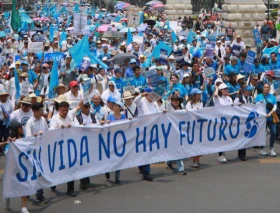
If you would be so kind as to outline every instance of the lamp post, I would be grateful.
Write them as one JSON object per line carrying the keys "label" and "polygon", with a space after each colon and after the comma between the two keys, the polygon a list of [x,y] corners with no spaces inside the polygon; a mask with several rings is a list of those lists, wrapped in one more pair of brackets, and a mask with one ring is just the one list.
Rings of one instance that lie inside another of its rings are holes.
{"label": "lamp post", "polygon": [[268,0],[268,19],[270,19],[270,0]]}

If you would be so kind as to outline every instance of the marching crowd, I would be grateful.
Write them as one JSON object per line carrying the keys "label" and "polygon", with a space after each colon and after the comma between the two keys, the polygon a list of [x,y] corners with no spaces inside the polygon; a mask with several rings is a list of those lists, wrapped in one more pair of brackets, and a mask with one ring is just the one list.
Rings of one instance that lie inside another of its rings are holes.
{"label": "marching crowd", "polygon": [[[15,33],[9,36],[0,33],[1,56],[5,56],[1,69],[0,100],[0,137],[1,155],[8,151],[8,143],[23,137],[37,136],[54,129],[69,128],[74,125],[80,125],[103,124],[160,112],[167,113],[174,110],[197,110],[207,107],[258,102],[265,102],[267,110],[267,127],[270,131],[270,140],[268,153],[265,147],[260,147],[260,155],[274,157],[276,154],[273,147],[276,139],[280,139],[280,130],[277,126],[280,104],[280,96],[276,82],[280,76],[277,75],[280,64],[278,60],[279,51],[259,55],[254,59],[254,63],[249,72],[245,71],[244,66],[248,51],[252,48],[249,44],[245,44],[232,26],[220,29],[219,20],[204,20],[199,16],[195,22],[190,18],[179,19],[176,33],[168,28],[164,13],[151,13],[159,24],[153,25],[145,25],[145,30],[141,32],[144,39],[141,43],[133,41],[127,43],[130,31],[122,34],[127,39],[119,38],[105,38],[94,30],[88,36],[82,33],[75,35],[65,28],[73,25],[73,20],[69,22],[66,15],[59,22],[56,33],[51,40],[49,31],[51,24],[46,21],[35,22],[36,26],[46,30],[30,35],[31,26],[27,26],[27,31]],[[76,56],[69,52],[83,40],[95,56],[95,62],[90,57],[84,56],[81,64],[74,64]],[[263,46],[260,50],[275,48],[278,44],[270,34],[270,28],[265,20],[262,27],[258,28],[263,39]],[[45,38],[44,45],[41,55],[29,51],[28,44],[43,33]],[[102,23],[111,24],[108,30],[119,31],[118,24],[113,24],[107,17],[105,10],[95,10],[104,13],[102,18],[87,16],[91,24]],[[153,52],[162,41],[172,49],[172,53],[163,58]],[[150,181],[154,180],[150,174],[150,165],[140,165],[139,170],[145,180]],[[90,81],[89,102],[84,103],[84,83]],[[58,52],[64,55],[58,62],[56,58],[50,59],[45,59],[44,54]],[[36,194],[36,200],[40,203],[44,204],[48,203],[41,188]],[[178,174],[186,175],[183,160],[176,160]],[[74,191],[74,181],[67,182],[67,194],[72,197],[76,195]],[[200,155],[191,158],[193,168],[200,168]],[[85,189],[90,185],[89,177],[80,180],[80,188]],[[221,163],[227,163],[225,152],[219,152],[217,160]],[[238,150],[238,156],[241,161],[246,161],[246,149]],[[26,206],[28,197],[22,197],[22,213],[28,213]],[[54,71],[59,81],[52,92],[50,86],[54,80]],[[121,184],[120,171],[115,171],[115,184]],[[67,31],[67,38],[61,42],[61,32]],[[155,93],[156,88],[164,88],[164,94]],[[206,47],[210,43],[214,44],[210,54]],[[144,17],[149,20],[151,12],[145,11]],[[166,162],[168,168],[173,169],[173,162]],[[125,18],[126,14],[118,10],[118,15]],[[6,207],[10,207],[10,200],[6,198]],[[136,30],[130,35],[137,36],[140,32]],[[221,37],[216,31],[225,32]],[[106,173],[105,177],[109,180],[110,174]],[[215,71],[209,75],[209,68]],[[215,33],[215,41],[210,35]],[[190,40],[189,33],[194,33]],[[21,56],[15,60],[15,55]],[[151,79],[149,73],[154,73]],[[55,186],[50,189],[55,191]],[[175,54],[179,52],[181,57]],[[50,93],[54,94],[51,98]]]}

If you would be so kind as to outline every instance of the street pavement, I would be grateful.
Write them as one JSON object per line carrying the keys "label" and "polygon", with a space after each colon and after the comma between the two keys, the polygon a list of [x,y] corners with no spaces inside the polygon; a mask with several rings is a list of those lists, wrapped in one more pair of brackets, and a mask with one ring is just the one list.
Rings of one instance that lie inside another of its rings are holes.
{"label": "street pavement", "polygon": [[[137,168],[128,169],[121,172],[121,177],[122,185],[114,185],[114,173],[111,173],[111,181],[106,180],[104,175],[99,175],[91,178],[92,187],[85,191],[79,190],[79,181],[75,181],[75,186],[77,197],[73,198],[66,197],[66,184],[59,185],[56,192],[52,192],[51,189],[45,189],[45,196],[50,203],[47,205],[38,205],[35,200],[35,195],[31,196],[28,203],[28,210],[32,213],[141,213],[267,213],[280,213],[280,156],[275,158],[258,156],[259,149],[252,149],[247,150],[248,161],[240,162],[237,158],[237,151],[226,152],[228,163],[224,164],[220,164],[217,160],[218,154],[213,154],[201,157],[202,168],[198,169],[192,169],[190,161],[186,159],[185,164],[186,171],[188,172],[186,176],[179,175],[174,171],[167,169],[164,163],[153,164],[151,173],[155,178],[153,182],[147,182],[142,180]],[[11,200],[11,210],[5,210],[3,202],[0,202],[0,213],[11,213],[20,212],[21,205],[19,197]],[[4,157],[0,157],[0,173],[3,174],[4,170]],[[280,153],[280,146],[277,142],[275,146],[276,152]],[[3,181],[1,176],[0,192],[2,194],[3,186]],[[74,204],[76,200],[81,201],[81,204]]]}

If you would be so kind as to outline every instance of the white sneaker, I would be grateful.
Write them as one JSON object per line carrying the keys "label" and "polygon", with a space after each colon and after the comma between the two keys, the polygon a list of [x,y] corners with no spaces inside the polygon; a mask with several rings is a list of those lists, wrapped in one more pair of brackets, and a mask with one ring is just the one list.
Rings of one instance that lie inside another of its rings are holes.
{"label": "white sneaker", "polygon": [[29,212],[26,207],[24,207],[21,209],[21,213],[29,213]]}
{"label": "white sneaker", "polygon": [[200,167],[198,163],[197,162],[193,162],[192,166],[190,167],[195,168],[199,168]]}
{"label": "white sneaker", "polygon": [[218,161],[221,163],[226,163],[227,161],[224,155],[220,155],[222,156],[219,156]]}
{"label": "white sneaker", "polygon": [[5,207],[7,210],[10,206],[10,198],[5,198],[4,203],[5,201]]}
{"label": "white sneaker", "polygon": [[262,156],[266,156],[267,154],[268,153],[264,150],[266,149],[260,149],[259,155]]}
{"label": "white sneaker", "polygon": [[271,157],[275,157],[277,155],[273,148],[269,150],[269,154]]}

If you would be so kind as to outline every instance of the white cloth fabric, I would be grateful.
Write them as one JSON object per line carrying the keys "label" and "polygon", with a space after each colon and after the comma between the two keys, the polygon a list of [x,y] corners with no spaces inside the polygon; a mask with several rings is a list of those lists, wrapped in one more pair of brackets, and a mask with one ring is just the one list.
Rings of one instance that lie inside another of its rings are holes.
{"label": "white cloth fabric", "polygon": [[43,117],[39,118],[41,119],[36,119],[33,115],[27,122],[26,127],[26,137],[37,135],[41,132],[44,133],[48,131],[48,126],[45,118]]}

